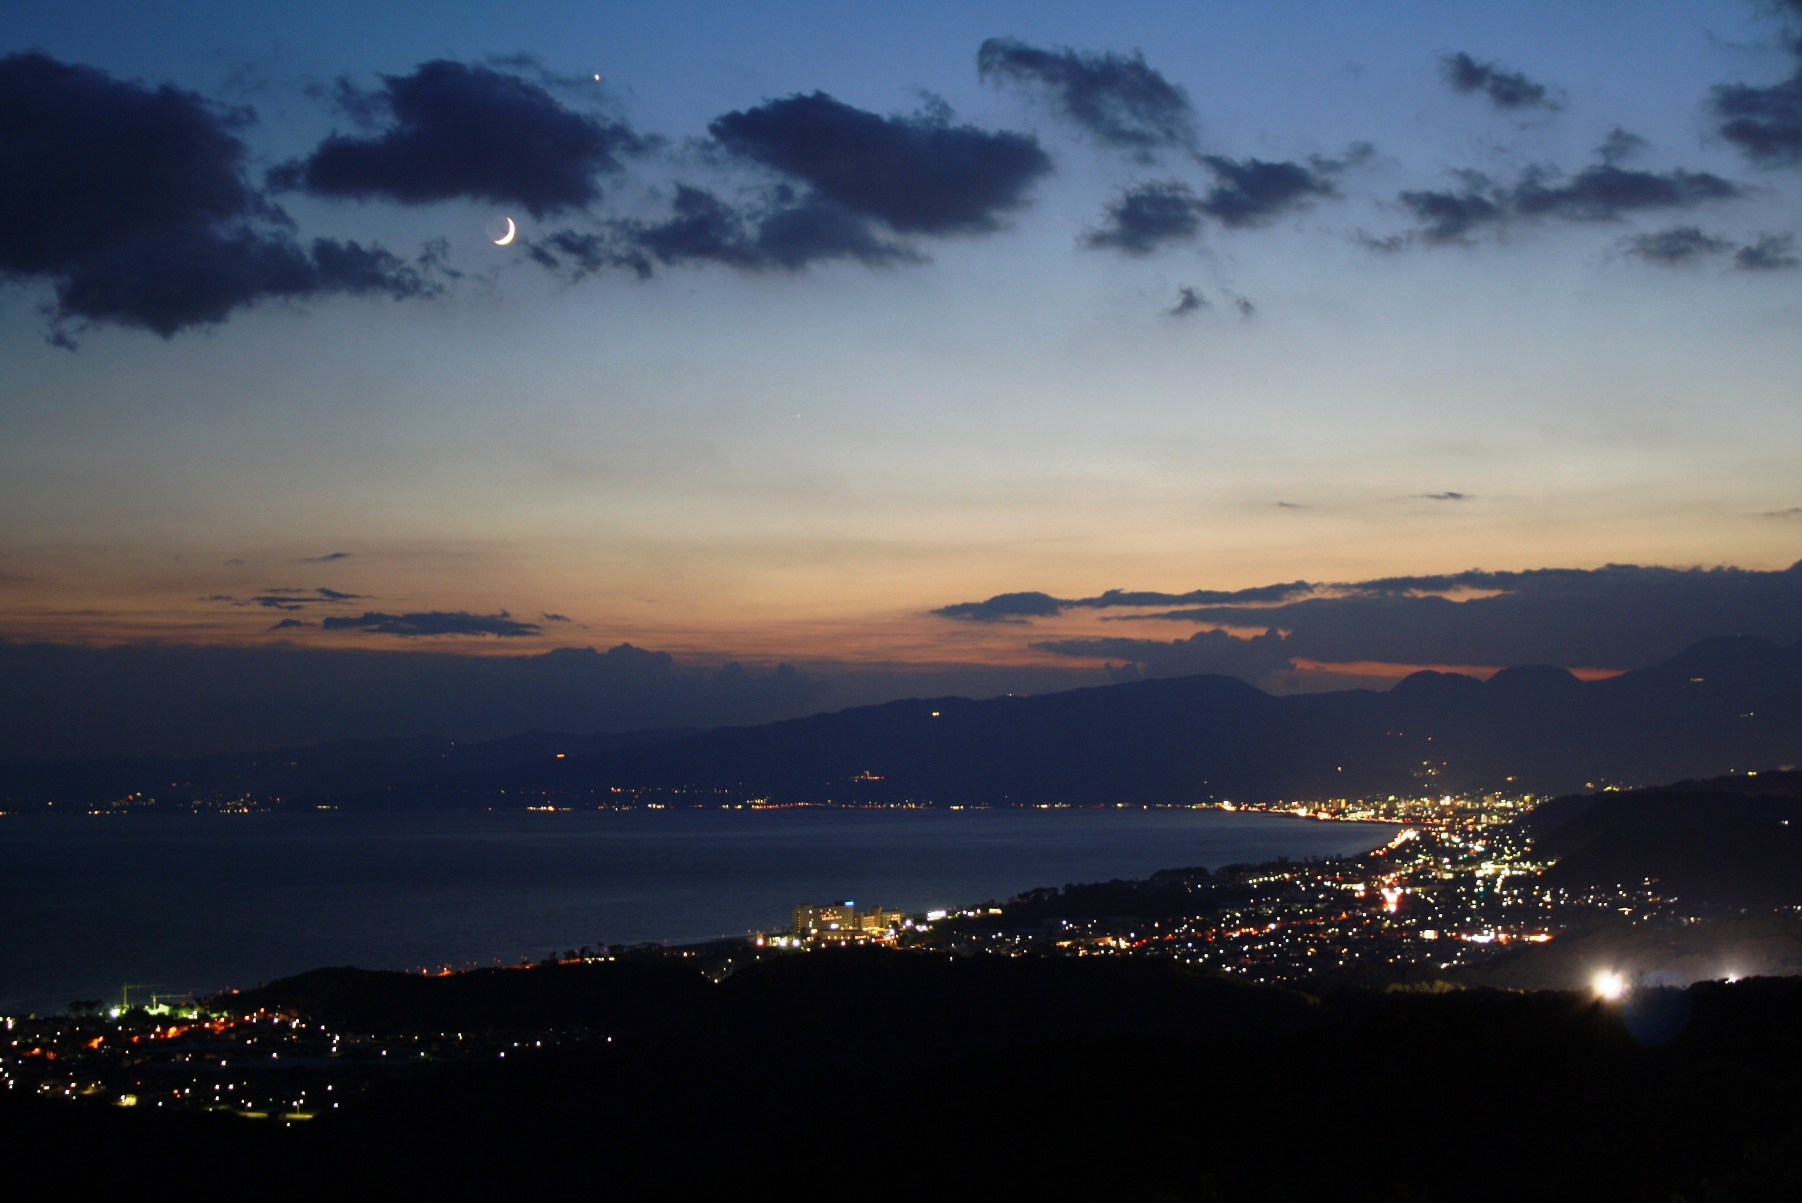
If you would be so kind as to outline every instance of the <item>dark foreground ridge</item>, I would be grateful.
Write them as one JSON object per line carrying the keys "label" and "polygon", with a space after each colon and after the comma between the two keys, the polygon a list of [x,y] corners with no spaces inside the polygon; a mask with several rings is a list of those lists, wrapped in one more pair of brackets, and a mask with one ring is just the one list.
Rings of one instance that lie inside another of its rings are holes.
{"label": "dark foreground ridge", "polygon": [[[351,1021],[398,1036],[423,1033],[433,1049],[302,1124],[155,1109],[147,1092],[134,1108],[3,1095],[0,1146],[10,1165],[53,1165],[65,1195],[164,1180],[185,1189],[279,1194],[391,1190],[409,1196],[575,1191],[612,1198],[1290,1200],[1775,1199],[1802,1191],[1802,982],[1763,980],[1639,992],[1620,1004],[1581,994],[1300,992],[1222,982],[1165,964],[944,958],[851,948],[750,965],[717,982],[697,963],[561,965],[434,978],[327,970],[272,985],[238,1003],[282,1008],[286,1025]],[[556,1023],[557,1039],[504,1039],[501,1023]],[[457,1057],[452,1036],[482,1044],[480,1056]],[[257,1068],[241,1062],[221,1069],[235,1079]]]}

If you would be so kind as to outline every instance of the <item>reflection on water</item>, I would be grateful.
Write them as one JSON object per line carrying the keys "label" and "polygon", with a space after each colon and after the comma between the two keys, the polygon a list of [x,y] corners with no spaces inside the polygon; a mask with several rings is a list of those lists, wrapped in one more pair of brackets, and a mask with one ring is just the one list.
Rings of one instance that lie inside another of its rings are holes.
{"label": "reflection on water", "polygon": [[853,898],[912,911],[1006,897],[1033,886],[1146,875],[1160,868],[1324,855],[1373,847],[1388,838],[1387,827],[1303,821],[1277,816],[1182,810],[932,811],[806,809],[778,811],[508,812],[0,817],[0,1011],[59,1008],[72,998],[112,994],[124,980],[180,991],[251,984],[322,965],[410,968],[510,962],[584,944],[690,940],[782,926],[795,903]]}

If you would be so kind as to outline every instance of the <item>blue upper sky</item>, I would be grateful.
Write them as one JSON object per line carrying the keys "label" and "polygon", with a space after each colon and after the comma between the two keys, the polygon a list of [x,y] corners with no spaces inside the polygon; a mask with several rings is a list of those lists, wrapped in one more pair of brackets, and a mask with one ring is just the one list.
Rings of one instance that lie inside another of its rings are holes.
{"label": "blue upper sky", "polygon": [[[702,659],[1064,663],[1101,629],[1098,609],[971,624],[929,610],[1011,591],[1084,598],[1111,587],[1171,591],[1618,563],[1782,569],[1802,555],[1801,271],[1802,101],[1790,5],[1441,3],[993,4],[56,4],[0,12],[0,268],[0,425],[0,636],[367,645],[499,635],[522,647],[631,641]],[[1164,640],[1223,625],[1216,616],[1148,620]],[[1339,649],[1345,663],[1408,658]]]}

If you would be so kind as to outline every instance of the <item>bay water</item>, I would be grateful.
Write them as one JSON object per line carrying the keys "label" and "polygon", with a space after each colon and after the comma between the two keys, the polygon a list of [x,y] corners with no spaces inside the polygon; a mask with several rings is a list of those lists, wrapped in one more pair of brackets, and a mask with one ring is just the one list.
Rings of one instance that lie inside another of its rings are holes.
{"label": "bay water", "polygon": [[583,946],[650,941],[685,942],[785,927],[796,904],[848,900],[912,912],[999,900],[1033,887],[1147,875],[1159,869],[1360,852],[1388,840],[1393,828],[1201,809],[897,810],[808,808],[789,810],[654,810],[539,812],[0,815],[0,1015],[59,1010],[76,998],[116,999],[125,982],[172,994],[248,986],[324,965],[413,970],[511,963]]}

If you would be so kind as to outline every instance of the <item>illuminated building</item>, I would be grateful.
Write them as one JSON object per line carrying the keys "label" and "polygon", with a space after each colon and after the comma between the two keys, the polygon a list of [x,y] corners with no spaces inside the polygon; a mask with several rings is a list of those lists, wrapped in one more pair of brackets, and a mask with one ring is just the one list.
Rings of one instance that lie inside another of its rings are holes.
{"label": "illuminated building", "polygon": [[822,905],[803,905],[796,907],[794,914],[794,931],[798,936],[818,940],[851,940],[876,938],[901,925],[905,916],[900,912],[876,907],[858,908],[852,900]]}

